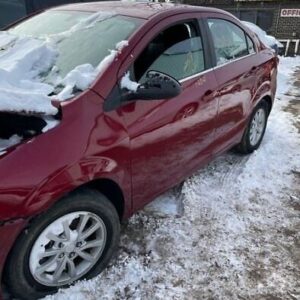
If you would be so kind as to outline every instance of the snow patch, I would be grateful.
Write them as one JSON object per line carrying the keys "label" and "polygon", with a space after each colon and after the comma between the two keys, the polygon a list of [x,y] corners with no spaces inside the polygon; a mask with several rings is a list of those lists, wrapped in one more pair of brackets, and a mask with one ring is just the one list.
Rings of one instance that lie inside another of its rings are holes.
{"label": "snow patch", "polygon": [[10,34],[4,31],[0,31],[0,51],[5,49],[17,40],[17,36]]}
{"label": "snow patch", "polygon": [[140,84],[136,82],[131,80],[130,78],[130,74],[128,71],[123,77],[121,80],[120,84],[122,89],[126,89],[133,92],[136,92]]}
{"label": "snow patch", "polygon": [[[21,37],[7,32],[2,32],[0,36],[0,99],[1,97],[0,109],[4,111],[25,112],[32,112],[48,114],[52,115],[57,113],[57,109],[52,106],[51,102],[53,98],[63,101],[68,99],[74,96],[73,91],[75,89],[82,91],[86,90],[90,86],[97,76],[105,70],[113,61],[117,54],[121,52],[124,47],[128,46],[128,41],[120,41],[116,46],[116,50],[110,50],[110,54],[95,68],[91,65],[87,64],[78,66],[72,70],[62,79],[58,77],[55,62],[58,55],[57,45],[62,39],[66,38],[77,31],[95,26],[96,23],[112,17],[116,14],[113,12],[98,12],[84,19],[74,26],[69,30],[59,34],[51,35],[46,38]],[[44,83],[40,75],[51,70],[49,83]],[[55,91],[58,86],[64,86],[63,90],[57,95],[50,95]]]}
{"label": "snow patch", "polygon": [[[52,100],[58,100],[63,101],[72,98],[76,92],[85,90],[89,88],[99,74],[103,73],[127,45],[128,47],[128,41],[123,40],[117,43],[114,50],[108,50],[109,54],[95,67],[89,64],[78,65],[63,78],[60,77],[58,68],[55,64],[59,54],[58,45],[62,40],[68,37],[75,32],[95,26],[99,22],[115,16],[115,12],[98,12],[84,19],[67,31],[61,33],[39,38],[24,36],[19,36],[9,32],[0,32],[0,111],[7,112],[15,112],[46,115],[57,115],[58,109],[52,105]],[[44,117],[48,125],[44,128],[44,132],[52,128],[59,123],[51,118]],[[11,141],[3,141],[3,145],[11,145],[16,143],[17,139],[12,137]],[[48,74],[46,83],[43,74]]]}
{"label": "snow patch", "polygon": [[116,44],[116,49],[120,52],[126,47],[130,44],[129,43],[127,40],[124,40],[120,41],[120,42]]}
{"label": "snow patch", "polygon": [[19,143],[20,143],[21,139],[19,136],[15,135],[11,137],[9,138],[11,139],[5,140],[0,139],[0,156],[4,154],[5,153],[7,153],[4,150],[10,147]]}
{"label": "snow patch", "polygon": [[75,87],[79,90],[83,91],[87,89],[95,79],[97,75],[97,73],[95,69],[92,65],[88,64],[84,64],[84,65],[77,66],[76,68],[69,72],[66,76],[60,83],[66,87],[57,95],[57,99],[62,101],[70,98],[74,96],[73,93]]}
{"label": "snow patch", "polygon": [[[53,92],[54,87],[38,81],[38,75],[48,70],[55,62],[57,51],[52,48],[41,40],[30,38],[18,38],[13,45],[0,52],[0,110],[11,112],[30,112],[43,113],[52,115],[57,113],[57,109],[51,104],[51,98],[47,95]],[[0,39],[1,42],[1,34]]]}
{"label": "snow patch", "polygon": [[267,34],[267,33],[258,26],[250,22],[246,21],[241,21],[241,22],[256,34],[266,47],[272,48],[272,46],[276,45],[279,47],[283,47],[282,43],[279,42],[275,37],[268,35]]}

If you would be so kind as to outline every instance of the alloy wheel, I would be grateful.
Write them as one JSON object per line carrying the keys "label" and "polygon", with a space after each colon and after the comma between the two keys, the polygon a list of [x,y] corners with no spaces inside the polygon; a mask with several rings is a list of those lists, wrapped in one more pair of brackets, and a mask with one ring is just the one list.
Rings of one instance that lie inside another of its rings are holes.
{"label": "alloy wheel", "polygon": [[29,267],[31,274],[37,282],[46,286],[61,286],[70,284],[84,275],[93,268],[101,256],[106,244],[107,235],[106,226],[100,217],[90,212],[84,211],[78,211],[63,216],[53,222],[43,230],[32,247],[29,258]]}

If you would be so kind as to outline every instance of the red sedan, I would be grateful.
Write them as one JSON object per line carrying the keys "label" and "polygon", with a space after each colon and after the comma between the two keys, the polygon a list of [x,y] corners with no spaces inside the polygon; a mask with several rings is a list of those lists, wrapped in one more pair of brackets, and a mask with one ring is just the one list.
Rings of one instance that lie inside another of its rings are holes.
{"label": "red sedan", "polygon": [[[0,158],[0,264],[1,280],[13,296],[23,299],[35,299],[47,295],[80,279],[94,277],[105,268],[118,247],[120,223],[160,194],[174,186],[219,154],[234,147],[244,154],[251,153],[259,147],[263,138],[276,89],[277,58],[271,49],[266,48],[252,32],[231,15],[223,11],[211,8],[155,3],[102,2],[69,5],[51,9],[17,23],[10,28],[12,32],[38,36],[70,31],[61,47],[57,63],[58,72],[65,75],[77,65],[88,63],[96,67],[101,63],[101,71],[91,85],[82,92],[76,90],[71,100],[53,103],[58,107],[58,125],[45,133],[40,131],[7,150]],[[111,13],[109,18],[98,19],[93,26],[88,26],[79,33],[70,29],[82,19],[100,11]],[[106,54],[118,41],[123,41],[122,49],[107,59]]]}

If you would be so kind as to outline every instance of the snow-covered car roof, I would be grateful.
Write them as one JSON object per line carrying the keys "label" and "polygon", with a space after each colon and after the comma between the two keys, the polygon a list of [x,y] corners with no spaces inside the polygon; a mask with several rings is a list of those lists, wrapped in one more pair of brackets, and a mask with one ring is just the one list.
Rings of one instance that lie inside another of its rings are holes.
{"label": "snow-covered car roof", "polygon": [[246,21],[241,21],[244,25],[254,32],[264,44],[265,45],[272,48],[275,44],[276,45],[279,47],[283,47],[283,45],[274,37],[269,35],[263,30],[260,27],[253,23]]}

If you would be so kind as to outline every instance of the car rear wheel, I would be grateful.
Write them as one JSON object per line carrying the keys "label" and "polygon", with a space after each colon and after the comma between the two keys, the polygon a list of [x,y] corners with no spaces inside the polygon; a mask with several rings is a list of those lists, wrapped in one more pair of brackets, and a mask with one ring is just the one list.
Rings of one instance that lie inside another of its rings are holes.
{"label": "car rear wheel", "polygon": [[258,149],[263,139],[267,124],[268,117],[269,111],[268,103],[263,99],[255,108],[250,117],[248,124],[246,128],[241,142],[236,148],[240,153],[247,154],[251,153],[257,149]]}
{"label": "car rear wheel", "polygon": [[65,287],[80,279],[94,277],[104,269],[117,249],[120,229],[119,217],[115,208],[105,196],[97,191],[89,190],[82,190],[71,194],[54,205],[49,211],[33,220],[28,228],[17,241],[8,260],[5,277],[7,285],[14,296],[23,299],[36,299],[54,292],[61,287]]}

